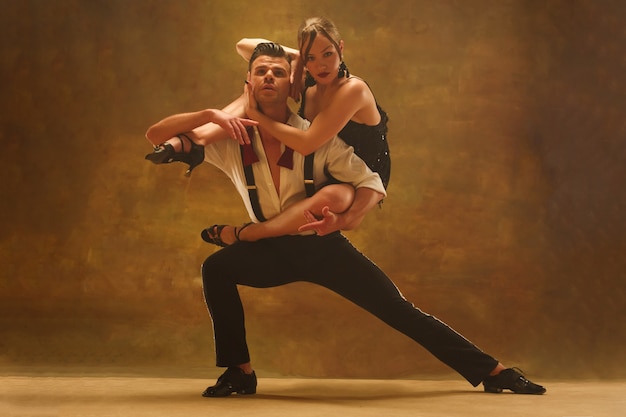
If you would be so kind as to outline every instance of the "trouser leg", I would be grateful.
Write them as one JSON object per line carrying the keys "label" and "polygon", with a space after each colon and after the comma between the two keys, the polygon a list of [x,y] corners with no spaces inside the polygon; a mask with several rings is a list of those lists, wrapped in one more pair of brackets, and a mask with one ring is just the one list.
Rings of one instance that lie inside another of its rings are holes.
{"label": "trouser leg", "polygon": [[206,259],[202,266],[203,288],[205,300],[213,322],[213,326],[217,366],[223,367],[236,366],[251,361],[246,339],[244,311],[237,287],[239,284],[259,288],[278,286],[291,282],[298,277],[298,273],[282,262],[281,243],[287,238],[264,239],[256,242],[241,242],[227,247],[215,253]]}
{"label": "trouser leg", "polygon": [[358,251],[340,233],[324,237],[285,237],[252,242],[244,242],[225,248],[208,258],[203,265],[203,279],[205,296],[213,321],[218,366],[233,366],[250,361],[245,338],[245,331],[243,310],[237,289],[237,284],[259,287],[277,286],[298,280],[307,281],[324,286],[363,308],[420,344],[436,357],[466,378],[474,386],[478,385],[497,364],[497,360],[483,352],[470,342],[438,319],[421,311],[405,299],[390,279],[375,265]]}
{"label": "trouser leg", "polygon": [[[223,250],[206,259],[202,266],[203,290],[206,303],[213,322],[213,328],[215,344],[216,365],[221,367],[236,366],[250,361],[245,332],[244,313],[236,282],[232,277],[224,272],[229,263],[227,258],[223,256]],[[226,317],[228,320],[221,319]]]}
{"label": "trouser leg", "polygon": [[468,340],[436,318],[423,312],[405,299],[390,279],[375,265],[354,248],[344,237],[338,236],[334,244],[325,246],[333,249],[324,253],[320,258],[324,260],[322,268],[315,271],[315,275],[309,276],[310,281],[324,286],[355,303],[420,344],[441,361],[455,370],[476,387],[496,366],[498,361],[480,350]]}

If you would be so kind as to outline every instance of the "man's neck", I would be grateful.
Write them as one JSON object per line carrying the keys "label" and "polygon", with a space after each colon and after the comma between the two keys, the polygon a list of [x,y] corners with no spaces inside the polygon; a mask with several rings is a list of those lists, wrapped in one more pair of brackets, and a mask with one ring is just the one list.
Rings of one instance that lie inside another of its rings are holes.
{"label": "man's neck", "polygon": [[260,109],[263,114],[271,119],[281,123],[286,123],[288,120],[291,114],[289,107],[285,104],[284,106],[270,106],[266,105],[264,106],[260,106]]}

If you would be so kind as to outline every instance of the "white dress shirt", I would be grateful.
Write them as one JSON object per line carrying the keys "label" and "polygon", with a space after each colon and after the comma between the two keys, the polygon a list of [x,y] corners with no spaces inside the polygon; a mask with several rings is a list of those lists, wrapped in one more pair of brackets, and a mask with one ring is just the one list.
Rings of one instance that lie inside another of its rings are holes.
{"label": "white dress shirt", "polygon": [[[259,159],[252,167],[262,212],[266,219],[272,218],[294,203],[307,198],[304,183],[304,156],[297,152],[293,152],[293,170],[280,166],[280,193],[277,192],[273,182],[266,155],[258,132],[255,127],[252,145]],[[362,160],[354,154],[353,149],[336,136],[314,152],[314,183],[317,189],[328,181],[325,169],[337,180],[353,185],[357,189],[363,187],[374,189],[386,197],[386,192],[378,174],[372,172]],[[251,205],[241,158],[240,147],[237,141],[228,138],[205,146],[205,160],[223,171],[231,180],[239,193],[252,220],[258,222]],[[305,130],[309,127],[309,122],[292,113],[287,124]],[[284,144],[280,148],[284,152]]]}

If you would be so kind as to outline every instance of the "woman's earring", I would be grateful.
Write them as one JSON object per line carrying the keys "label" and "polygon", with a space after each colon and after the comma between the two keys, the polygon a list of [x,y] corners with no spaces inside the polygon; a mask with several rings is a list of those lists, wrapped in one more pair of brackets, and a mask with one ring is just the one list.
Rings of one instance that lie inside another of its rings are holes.
{"label": "woman's earring", "polygon": [[344,77],[349,78],[350,76],[349,70],[348,69],[344,61],[343,60],[340,64],[338,72],[338,78],[342,78]]}

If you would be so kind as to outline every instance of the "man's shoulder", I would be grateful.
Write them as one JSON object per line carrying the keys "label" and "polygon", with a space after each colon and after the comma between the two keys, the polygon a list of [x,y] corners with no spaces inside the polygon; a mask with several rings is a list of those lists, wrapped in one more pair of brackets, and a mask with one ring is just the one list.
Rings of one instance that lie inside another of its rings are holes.
{"label": "man's shoulder", "polygon": [[297,114],[293,112],[292,111],[288,120],[287,119],[287,124],[296,128],[303,130],[307,130],[310,126],[310,122],[304,119]]}

